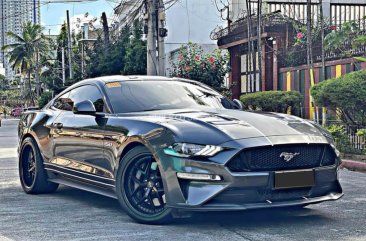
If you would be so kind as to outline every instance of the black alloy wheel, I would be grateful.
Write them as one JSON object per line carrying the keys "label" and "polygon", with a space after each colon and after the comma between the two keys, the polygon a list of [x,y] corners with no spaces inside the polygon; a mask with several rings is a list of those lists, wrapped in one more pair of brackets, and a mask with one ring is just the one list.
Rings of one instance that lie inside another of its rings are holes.
{"label": "black alloy wheel", "polygon": [[23,178],[24,185],[28,188],[30,188],[33,184],[35,179],[36,171],[36,165],[35,156],[32,147],[28,145],[23,149],[23,153],[21,163],[21,175]]}
{"label": "black alloy wheel", "polygon": [[51,193],[56,191],[58,187],[58,184],[48,181],[48,176],[43,166],[43,159],[38,148],[37,144],[33,138],[27,137],[22,143],[19,156],[19,171],[20,181],[23,189],[26,193],[31,194]]}
{"label": "black alloy wheel", "polygon": [[117,195],[121,204],[130,216],[139,222],[152,224],[163,223],[171,219],[171,211],[166,205],[165,194],[161,175],[158,164],[151,153],[144,147],[138,146],[127,153],[121,162],[121,166],[118,172],[117,181]]}

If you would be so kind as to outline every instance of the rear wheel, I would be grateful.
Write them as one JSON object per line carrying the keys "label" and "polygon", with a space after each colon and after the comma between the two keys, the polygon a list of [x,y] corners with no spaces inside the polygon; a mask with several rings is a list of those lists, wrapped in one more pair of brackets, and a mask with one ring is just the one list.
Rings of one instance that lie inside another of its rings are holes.
{"label": "rear wheel", "polygon": [[59,184],[52,183],[48,181],[48,177],[46,172],[43,166],[43,160],[39,149],[36,143],[32,138],[28,137],[23,141],[19,157],[19,171],[20,181],[23,189],[26,193],[31,194],[51,193],[57,190]]}
{"label": "rear wheel", "polygon": [[120,203],[130,217],[141,223],[158,224],[167,222],[172,218],[171,213],[171,209],[166,207],[165,194],[162,179],[158,165],[152,154],[144,146],[138,146],[131,150],[122,158],[120,167],[117,174],[117,180],[116,191]]}

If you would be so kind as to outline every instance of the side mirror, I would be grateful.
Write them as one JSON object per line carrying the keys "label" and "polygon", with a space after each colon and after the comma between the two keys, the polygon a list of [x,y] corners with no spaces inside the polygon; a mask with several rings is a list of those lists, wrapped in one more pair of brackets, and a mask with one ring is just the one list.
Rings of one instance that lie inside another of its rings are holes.
{"label": "side mirror", "polygon": [[244,105],[243,104],[240,100],[236,99],[233,100],[233,101],[235,105],[237,108],[237,109],[242,110],[244,109]]}
{"label": "side mirror", "polygon": [[74,104],[73,111],[74,114],[89,115],[94,115],[96,114],[96,110],[94,105],[90,100],[87,100]]}

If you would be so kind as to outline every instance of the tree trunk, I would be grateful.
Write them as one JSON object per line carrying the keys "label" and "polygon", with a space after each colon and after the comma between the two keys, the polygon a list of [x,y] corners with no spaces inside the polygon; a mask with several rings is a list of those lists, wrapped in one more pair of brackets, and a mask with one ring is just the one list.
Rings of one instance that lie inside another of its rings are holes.
{"label": "tree trunk", "polygon": [[33,106],[35,106],[34,98],[31,84],[31,71],[29,68],[28,73],[28,84],[29,92],[30,104]]}
{"label": "tree trunk", "polygon": [[104,37],[105,44],[108,45],[109,43],[109,30],[107,18],[105,12],[103,12],[101,18],[103,27]]}
{"label": "tree trunk", "polygon": [[39,72],[40,74],[39,63],[39,54],[37,50],[36,57],[36,65],[35,69],[36,73],[35,71],[36,88],[36,97],[39,97],[40,95],[40,79]]}

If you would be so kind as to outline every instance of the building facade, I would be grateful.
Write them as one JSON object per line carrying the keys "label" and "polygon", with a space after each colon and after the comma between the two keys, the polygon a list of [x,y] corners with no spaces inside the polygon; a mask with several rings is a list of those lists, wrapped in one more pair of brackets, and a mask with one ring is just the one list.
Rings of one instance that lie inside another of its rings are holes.
{"label": "building facade", "polygon": [[[0,20],[1,18],[0,27],[0,49],[5,45],[11,44],[15,43],[15,39],[6,35],[8,32],[12,32],[16,34],[22,34],[22,26],[24,22],[29,21],[40,24],[40,0],[24,0],[20,1],[8,0],[0,0]],[[5,71],[5,75],[8,80],[14,78],[14,72],[9,64],[6,52],[0,50],[0,63],[3,64]]]}
{"label": "building facade", "polygon": [[[351,20],[359,20],[366,16],[365,0],[322,0],[324,18],[328,19],[332,25],[340,25]],[[307,0],[262,0],[263,3],[262,12],[266,14],[278,11],[295,20],[304,22],[306,19],[306,4]],[[231,0],[229,5],[230,11],[230,16],[232,21],[235,21],[246,16],[247,8],[246,0]],[[319,14],[319,0],[312,0],[311,3],[312,4],[313,20],[317,21]],[[252,13],[256,13],[257,5],[257,0],[250,0],[250,4]]]}
{"label": "building facade", "polygon": [[[306,0],[293,0],[289,1],[263,0],[262,19],[261,47],[258,52],[257,16],[256,11],[257,1],[251,1],[251,17],[247,16],[245,0],[232,0],[230,7],[231,24],[225,28],[214,31],[211,36],[216,39],[219,47],[229,50],[231,71],[229,80],[233,98],[238,98],[244,94],[258,91],[277,90],[298,90],[304,95],[304,117],[313,118],[309,90],[313,84],[322,81],[319,74],[323,70],[318,66],[321,61],[321,39],[316,40],[313,45],[313,60],[315,64],[314,75],[315,79],[312,83],[306,70],[306,47],[296,46],[294,42],[299,32],[303,35],[302,29],[306,29]],[[329,31],[337,31],[345,22],[354,21],[358,24],[360,30],[365,32],[366,0],[323,0],[324,17],[329,24]],[[345,57],[338,51],[330,51],[325,54],[326,62],[325,66],[326,78],[332,78],[351,71],[366,67],[365,64],[353,64],[351,58],[346,61],[337,61]],[[312,1],[312,19],[314,24],[317,22],[320,8],[319,1]],[[364,46],[352,51],[353,55],[365,55],[366,47]],[[352,43],[345,41],[344,48],[352,48]],[[252,30],[248,32],[248,23],[252,24]],[[262,59],[257,58],[259,51],[262,53]],[[262,68],[258,69],[260,61]],[[261,71],[261,79],[258,78]]]}

